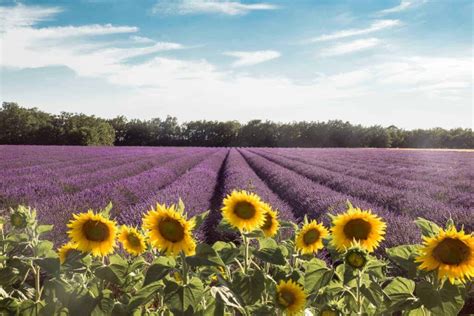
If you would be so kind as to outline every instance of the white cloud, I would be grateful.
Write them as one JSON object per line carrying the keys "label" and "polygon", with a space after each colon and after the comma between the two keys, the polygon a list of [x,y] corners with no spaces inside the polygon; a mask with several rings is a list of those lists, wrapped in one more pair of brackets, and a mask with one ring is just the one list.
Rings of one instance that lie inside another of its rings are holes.
{"label": "white cloud", "polygon": [[[120,114],[144,118],[168,114],[175,115],[184,120],[194,119],[197,111],[201,118],[246,120],[254,118],[268,118],[276,120],[302,120],[339,118],[367,123],[367,115],[372,115],[372,124],[393,123],[394,117],[386,113],[392,109],[402,122],[408,115],[403,109],[424,105],[429,108],[436,105],[451,106],[454,98],[460,106],[470,104],[472,96],[472,64],[471,55],[440,58],[427,56],[407,57],[387,56],[385,60],[350,71],[319,76],[301,85],[286,76],[255,76],[237,71],[222,71],[206,60],[183,60],[161,56],[134,63],[126,63],[127,58],[166,50],[183,49],[183,44],[155,42],[151,45],[124,48],[118,47],[103,37],[88,41],[89,37],[110,30],[110,26],[88,26],[48,28],[48,32],[34,24],[44,19],[43,15],[35,21],[30,18],[29,26],[21,23],[0,33],[1,53],[0,66],[18,69],[57,66],[63,66],[73,70],[76,78],[87,78],[86,85],[95,78],[112,86],[122,94],[119,99],[112,93],[101,99],[96,99],[93,94],[71,99],[71,90],[64,89],[59,92],[55,84],[45,84],[49,92],[27,93],[14,93],[4,87],[2,94],[3,100],[15,100],[26,105],[50,104],[61,110],[82,111],[108,117]],[[380,40],[370,38],[346,43],[336,44],[329,53],[344,54],[378,45]],[[257,52],[227,52],[238,58],[236,63],[250,64],[268,59],[271,54],[276,59],[278,52],[267,53]],[[436,115],[426,109],[424,113],[425,123],[436,122]],[[459,115],[452,114],[452,127],[459,122]],[[130,43],[130,34],[127,32],[121,35]],[[57,38],[59,30],[66,33],[65,37]],[[67,33],[86,35],[68,37]],[[103,105],[111,103],[107,100],[114,100],[114,106]],[[130,29],[134,36],[139,30]],[[385,110],[378,110],[382,103]],[[26,19],[18,16],[18,22]],[[85,32],[86,28],[97,32]],[[413,126],[421,124],[418,119]]]}
{"label": "white cloud", "polygon": [[208,14],[215,13],[229,15],[235,15],[246,14],[251,11],[274,10],[279,7],[275,5],[266,3],[260,3],[244,4],[239,1],[217,0],[179,0],[175,1],[159,0],[152,9],[153,13],[177,14],[181,15],[192,14]]}
{"label": "white cloud", "polygon": [[145,43],[143,44],[155,43],[155,41],[154,40],[147,37],[137,36],[136,37],[135,35],[130,37],[131,40],[137,43]]}
{"label": "white cloud", "polygon": [[365,50],[373,48],[381,43],[380,39],[374,38],[368,38],[364,39],[360,39],[349,42],[339,43],[327,48],[322,49],[319,55],[324,57],[344,55]]}
{"label": "white cloud", "polygon": [[12,28],[13,27],[27,27],[42,21],[45,21],[50,19],[55,15],[60,12],[62,12],[62,9],[58,7],[51,7],[29,6],[19,4],[15,6],[0,6],[0,20],[2,21],[0,24],[0,31]]}
{"label": "white cloud", "polygon": [[237,60],[231,64],[234,67],[238,67],[255,65],[261,63],[278,58],[282,55],[279,52],[271,50],[264,50],[262,51],[241,51],[225,52],[224,55],[225,55],[237,58]]}
{"label": "white cloud", "polygon": [[427,2],[427,0],[401,0],[399,5],[396,6],[391,8],[380,11],[379,14],[382,15],[400,12],[409,9],[416,7],[423,4]]}
{"label": "white cloud", "polygon": [[335,32],[330,34],[326,34],[316,37],[310,39],[305,42],[320,42],[334,40],[349,37],[360,35],[363,35],[371,33],[380,31],[386,29],[395,27],[401,25],[401,21],[397,20],[383,19],[385,20],[378,20],[373,22],[370,26],[366,28],[356,29],[349,29]]}

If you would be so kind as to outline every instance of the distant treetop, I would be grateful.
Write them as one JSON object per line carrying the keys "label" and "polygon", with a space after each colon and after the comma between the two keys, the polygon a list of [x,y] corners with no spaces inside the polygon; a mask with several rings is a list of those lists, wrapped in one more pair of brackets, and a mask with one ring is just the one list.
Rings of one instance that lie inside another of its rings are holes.
{"label": "distant treetop", "polygon": [[34,108],[24,108],[13,102],[3,102],[0,112],[0,144],[76,145],[155,146],[235,146],[258,147],[362,147],[449,148],[474,148],[474,135],[472,129],[458,128],[448,130],[440,128],[405,130],[392,125],[386,128],[378,125],[366,127],[339,120],[283,123],[255,120],[242,124],[237,121],[210,121],[202,120],[179,123],[177,118],[169,116],[164,119],[156,118],[149,120],[128,119],[123,116],[108,120],[82,114],[75,114],[63,112],[59,115],[50,114]]}

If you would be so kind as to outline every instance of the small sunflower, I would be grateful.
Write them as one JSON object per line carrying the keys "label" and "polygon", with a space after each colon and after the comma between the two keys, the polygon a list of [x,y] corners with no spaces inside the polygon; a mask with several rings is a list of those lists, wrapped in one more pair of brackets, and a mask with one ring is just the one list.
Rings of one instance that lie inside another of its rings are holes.
{"label": "small sunflower", "polygon": [[272,210],[271,206],[269,204],[265,203],[264,202],[265,215],[265,219],[264,224],[260,227],[263,231],[265,236],[268,237],[273,237],[278,231],[280,225],[278,219],[278,215],[277,211]]}
{"label": "small sunflower", "polygon": [[192,236],[192,231],[195,225],[194,220],[188,220],[179,212],[175,209],[175,205],[168,206],[157,204],[156,208],[149,211],[143,218],[143,228],[147,231],[147,235],[152,245],[158,249],[158,250],[166,252],[167,255],[176,256],[182,251],[188,256],[193,255],[195,252],[196,244]]}
{"label": "small sunflower", "polygon": [[298,251],[303,254],[310,254],[314,253],[323,248],[323,238],[329,235],[328,231],[321,223],[317,223],[314,219],[311,222],[305,223],[301,229],[298,232],[296,236],[295,246]]}
{"label": "small sunflower", "polygon": [[430,271],[438,269],[438,279],[448,278],[452,284],[456,279],[464,282],[474,277],[474,234],[465,234],[462,230],[458,232],[454,226],[446,230],[441,230],[437,236],[431,237],[423,237],[424,241],[421,253],[415,260],[421,264],[418,269]]}
{"label": "small sunflower", "polygon": [[302,287],[298,284],[291,280],[285,281],[282,280],[277,287],[276,296],[277,294],[276,302],[277,300],[277,305],[285,311],[286,311],[287,315],[296,315],[300,313],[304,310],[306,302],[306,296]]}
{"label": "small sunflower", "polygon": [[146,245],[144,236],[140,233],[138,231],[136,228],[130,227],[123,225],[121,228],[118,239],[122,244],[124,249],[129,253],[133,255],[137,256],[143,253],[146,249]]}
{"label": "small sunflower", "polygon": [[263,203],[257,195],[246,191],[234,191],[223,200],[222,214],[224,219],[231,225],[242,231],[250,232],[264,225],[265,221],[265,207]]}
{"label": "small sunflower", "polygon": [[67,257],[71,250],[76,250],[77,248],[77,246],[73,243],[70,242],[63,245],[58,249],[58,253],[60,261],[61,265],[62,264],[66,261]]}
{"label": "small sunflower", "polygon": [[359,243],[364,248],[371,252],[375,250],[384,238],[386,225],[381,218],[372,213],[370,210],[362,210],[349,205],[349,209],[344,213],[333,217],[332,237],[332,243],[336,248],[337,250],[342,251],[351,246],[354,241]]}
{"label": "small sunflower", "polygon": [[79,214],[80,215],[74,214],[74,219],[69,222],[67,226],[70,228],[68,234],[72,241],[77,245],[77,249],[84,252],[90,252],[95,256],[105,256],[112,253],[116,244],[115,239],[117,231],[116,223],[100,214],[94,214],[90,209],[88,212]]}

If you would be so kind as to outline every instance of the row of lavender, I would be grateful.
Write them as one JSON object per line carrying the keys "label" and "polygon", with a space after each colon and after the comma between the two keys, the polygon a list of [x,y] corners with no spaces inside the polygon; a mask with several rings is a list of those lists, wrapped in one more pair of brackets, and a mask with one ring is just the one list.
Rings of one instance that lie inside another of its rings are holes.
{"label": "row of lavender", "polygon": [[202,238],[213,240],[226,237],[214,229],[220,218],[219,208],[223,198],[234,189],[245,189],[255,192],[279,210],[285,220],[299,222],[305,215],[329,223],[328,213],[340,212],[348,199],[358,206],[371,209],[385,218],[389,224],[387,246],[416,241],[418,235],[411,220],[419,215],[441,223],[451,216],[469,230],[473,229],[473,153],[342,149],[274,149],[154,148],[148,147],[116,148],[14,146],[0,146],[0,209],[16,203],[26,203],[36,207],[42,220],[63,228],[55,231],[59,243],[64,235],[64,226],[72,213],[105,206],[110,200],[114,204],[113,215],[122,223],[139,224],[143,213],[156,203],[174,203],[181,196],[191,216],[211,208],[211,214],[199,232]]}

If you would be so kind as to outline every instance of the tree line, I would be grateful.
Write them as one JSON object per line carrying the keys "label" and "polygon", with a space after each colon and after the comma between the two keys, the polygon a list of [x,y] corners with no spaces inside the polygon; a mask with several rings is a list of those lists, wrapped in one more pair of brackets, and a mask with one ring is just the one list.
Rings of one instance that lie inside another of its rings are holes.
{"label": "tree line", "polygon": [[148,120],[130,119],[120,116],[108,120],[88,115],[63,112],[57,116],[32,108],[25,108],[11,102],[3,102],[0,112],[0,144],[74,145],[156,146],[235,146],[258,147],[352,147],[461,148],[474,148],[474,135],[472,129],[458,128],[448,130],[441,128],[406,130],[394,126],[384,127],[378,125],[366,127],[339,120],[332,120],[325,122],[305,122],[277,123],[272,121],[252,120],[245,124],[235,121],[210,121],[202,120],[179,123],[177,118],[169,116],[164,119],[156,118]]}

